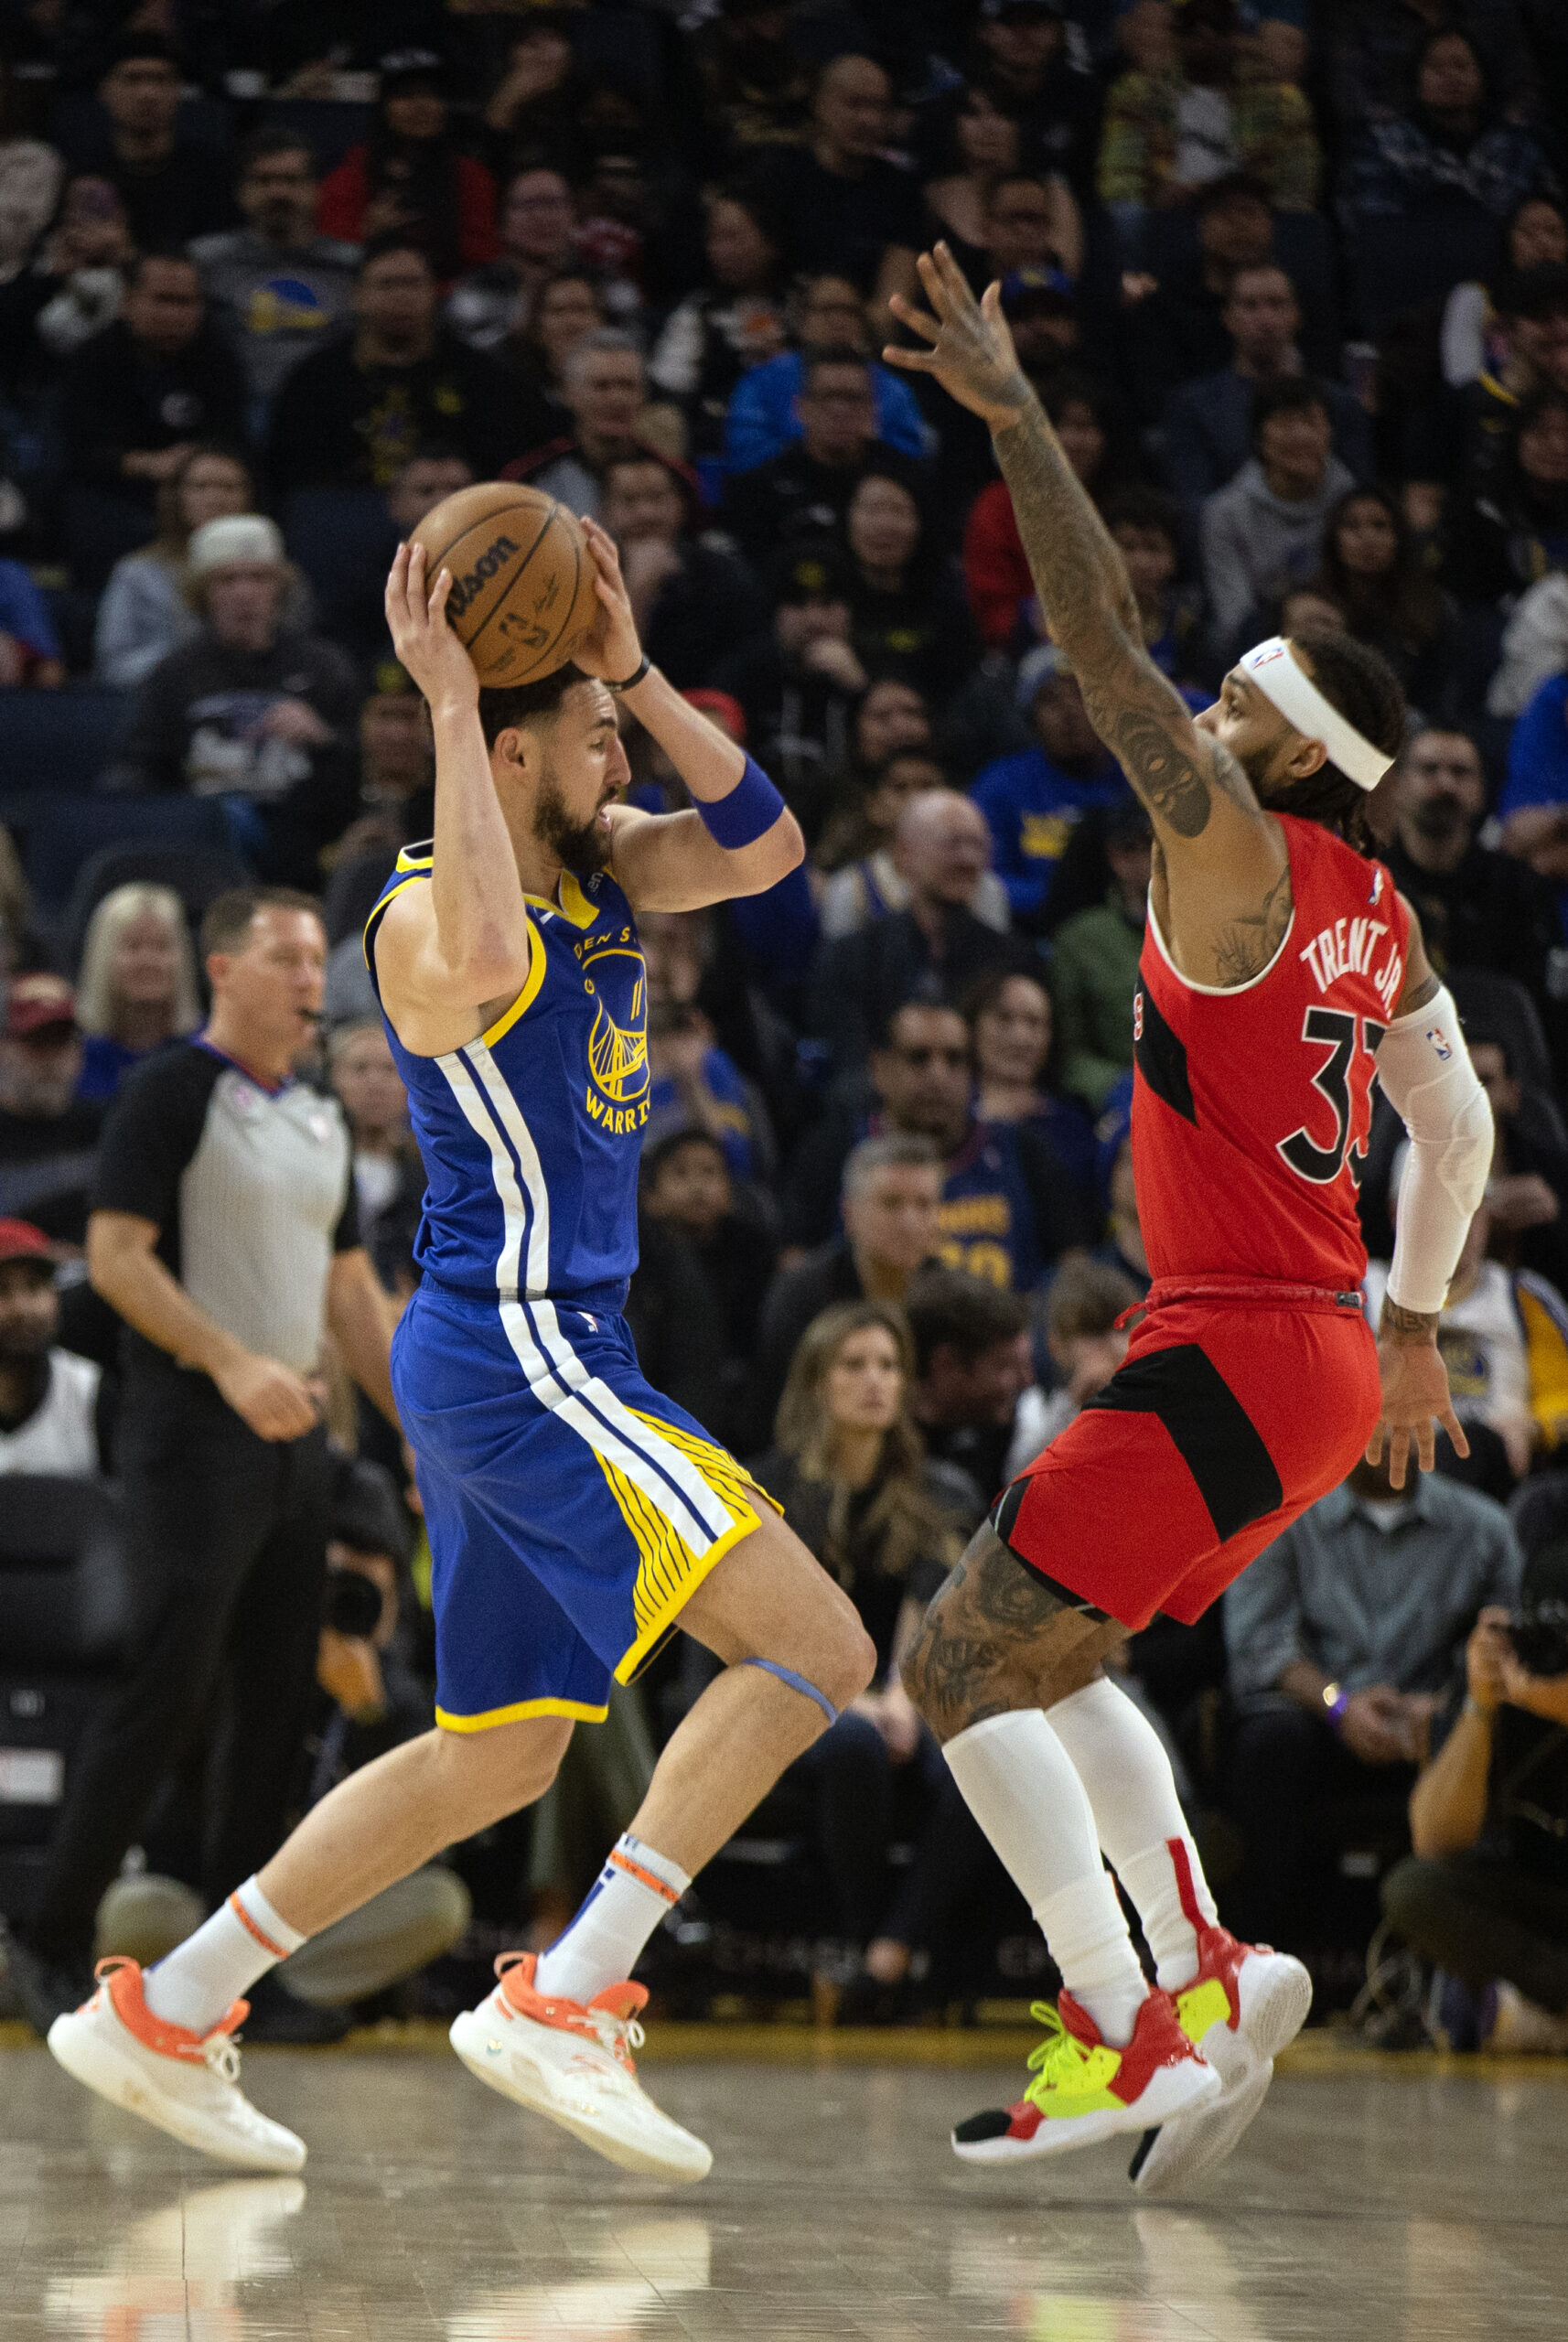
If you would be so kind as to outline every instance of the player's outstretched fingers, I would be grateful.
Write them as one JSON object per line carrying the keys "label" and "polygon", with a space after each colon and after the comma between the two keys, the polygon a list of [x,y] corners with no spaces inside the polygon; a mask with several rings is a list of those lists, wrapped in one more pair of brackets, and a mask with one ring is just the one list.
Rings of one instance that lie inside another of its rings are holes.
{"label": "player's outstretched fingers", "polygon": [[1466,1459],[1470,1454],[1468,1441],[1461,1423],[1450,1404],[1439,1413],[1437,1420],[1450,1440],[1457,1456]]}

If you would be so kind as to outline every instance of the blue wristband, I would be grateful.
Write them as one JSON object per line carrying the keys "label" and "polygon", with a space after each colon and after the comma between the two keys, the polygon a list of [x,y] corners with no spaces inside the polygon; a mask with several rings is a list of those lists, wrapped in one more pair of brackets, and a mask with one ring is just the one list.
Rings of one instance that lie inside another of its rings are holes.
{"label": "blue wristband", "polygon": [[716,800],[693,800],[694,808],[713,839],[726,851],[736,851],[755,842],[772,827],[785,809],[783,798],[767,775],[747,754],[741,779],[730,792]]}

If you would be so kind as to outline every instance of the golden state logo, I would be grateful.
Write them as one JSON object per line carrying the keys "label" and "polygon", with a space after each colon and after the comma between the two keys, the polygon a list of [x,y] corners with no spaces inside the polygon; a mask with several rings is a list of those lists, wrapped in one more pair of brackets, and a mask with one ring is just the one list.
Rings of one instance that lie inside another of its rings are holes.
{"label": "golden state logo", "polygon": [[597,1002],[587,1047],[589,1082],[585,1093],[585,1106],[591,1122],[608,1134],[627,1134],[640,1128],[650,1114],[650,1076],[646,1033],[647,989],[645,964],[631,929],[626,928],[603,940],[592,938],[574,948],[582,966],[585,991]]}

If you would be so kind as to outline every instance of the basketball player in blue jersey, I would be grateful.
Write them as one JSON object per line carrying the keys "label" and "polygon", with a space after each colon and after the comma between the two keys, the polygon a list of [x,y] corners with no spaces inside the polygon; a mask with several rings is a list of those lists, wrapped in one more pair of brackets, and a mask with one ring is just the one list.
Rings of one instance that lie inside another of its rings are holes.
{"label": "basketball player in blue jersey", "polygon": [[[93,1999],[50,2029],[49,2047],[77,2079],[192,2146],[251,2169],[297,2170],[306,2146],[242,2096],[234,2041],[251,1983],[307,1939],[439,1853],[542,1795],[575,1726],[604,1717],[611,1678],[627,1682],[676,1621],[726,1662],[666,1746],[643,1804],[567,1931],[543,1956],[504,1956],[494,1992],[451,2027],[457,2055],[483,2080],[629,2168],[687,2181],[706,2175],[710,2151],[651,2103],[633,2070],[645,1990],[628,1979],[648,1936],[779,1775],[869,1682],[875,1653],[851,1605],[731,1457],[641,1377],[621,1311],[636,1253],[636,1179],[650,1082],[638,911],[688,909],[772,886],[801,860],[801,833],[767,777],[671,688],[642,654],[612,541],[589,521],[600,614],[574,666],[520,690],[485,692],[445,612],[449,574],[427,582],[422,548],[398,550],[385,599],[394,648],[429,703],[437,753],[434,842],[403,854],[369,922],[366,945],[427,1174],[418,1291],[397,1328],[392,1377],[429,1529],[437,1642],[437,1727],[354,1775],[317,1805],[266,1867],[156,1968],[105,1961]],[[629,776],[616,712],[622,699],[669,757],[693,797],[693,810],[656,818],[615,801]]]}

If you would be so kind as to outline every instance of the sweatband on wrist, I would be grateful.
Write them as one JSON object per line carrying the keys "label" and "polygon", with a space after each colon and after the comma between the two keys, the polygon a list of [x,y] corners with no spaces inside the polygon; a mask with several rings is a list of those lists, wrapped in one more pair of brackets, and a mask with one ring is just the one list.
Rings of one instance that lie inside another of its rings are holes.
{"label": "sweatband on wrist", "polygon": [[736,851],[753,843],[772,827],[785,809],[783,798],[767,775],[747,754],[742,776],[735,788],[719,800],[708,800],[693,798],[694,807],[710,835],[725,851]]}
{"label": "sweatband on wrist", "polygon": [[1472,1066],[1452,996],[1444,986],[1431,1001],[1391,1024],[1377,1046],[1378,1079],[1410,1134],[1410,1152],[1398,1191],[1394,1252],[1386,1290],[1396,1306],[1428,1315],[1441,1312],[1474,1214],[1484,1197],[1493,1150],[1493,1123],[1488,1101]]}

